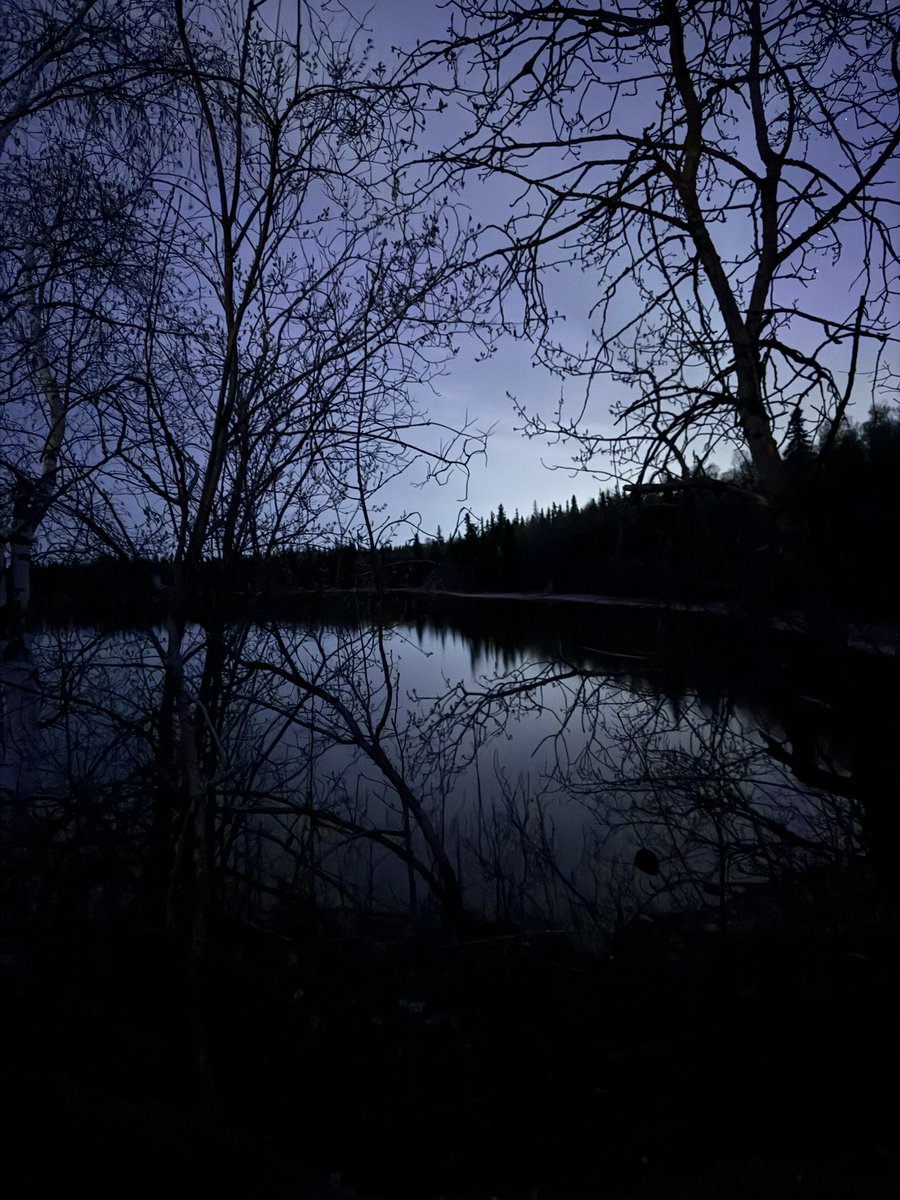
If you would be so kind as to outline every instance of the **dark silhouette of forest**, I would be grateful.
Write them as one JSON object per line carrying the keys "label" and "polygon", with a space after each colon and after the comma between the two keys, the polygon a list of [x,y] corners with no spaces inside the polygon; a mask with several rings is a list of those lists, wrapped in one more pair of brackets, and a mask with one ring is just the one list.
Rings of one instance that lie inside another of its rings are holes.
{"label": "dark silhouette of forest", "polygon": [[886,570],[887,559],[900,538],[900,511],[896,483],[900,460],[900,419],[880,408],[860,426],[848,426],[823,462],[819,462],[798,410],[792,418],[786,455],[794,492],[787,531],[774,529],[771,511],[753,501],[744,469],[717,478],[701,471],[668,490],[607,492],[580,506],[575,499],[511,519],[502,506],[478,526],[467,516],[461,537],[412,547],[413,555],[433,564],[442,586],[583,592],[687,601],[724,600],[746,605],[789,604],[804,607],[829,606],[848,613],[884,618],[898,614],[898,595],[892,573]]}
{"label": "dark silhouette of forest", "polygon": [[[656,490],[641,488],[607,491],[580,505],[575,497],[524,516],[501,505],[482,520],[465,511],[459,528],[449,536],[423,537],[418,533],[406,544],[387,544],[375,550],[347,542],[279,552],[265,559],[243,558],[225,565],[215,558],[201,565],[199,589],[193,601],[198,613],[271,602],[300,591],[412,588],[453,591],[519,591],[531,593],[586,593],[618,597],[646,597],[665,602],[723,602],[748,611],[783,606],[882,620],[900,617],[900,600],[894,574],[887,569],[893,546],[900,544],[900,417],[880,407],[863,423],[846,426],[825,457],[816,452],[798,409],[791,421],[785,454],[794,487],[788,532],[776,526],[771,509],[754,501],[747,467],[718,475],[704,471]],[[167,601],[172,565],[164,560],[145,561],[104,557],[85,563],[46,563],[35,572],[37,610],[147,619]]]}

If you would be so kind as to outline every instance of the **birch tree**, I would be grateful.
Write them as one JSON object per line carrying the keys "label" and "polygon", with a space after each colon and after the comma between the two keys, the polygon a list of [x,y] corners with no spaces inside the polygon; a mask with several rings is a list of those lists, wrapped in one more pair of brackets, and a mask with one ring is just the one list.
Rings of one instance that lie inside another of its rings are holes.
{"label": "birch tree", "polygon": [[[461,891],[438,830],[406,778],[390,731],[397,684],[382,622],[347,652],[318,637],[297,645],[227,627],[218,593],[235,563],[354,535],[375,554],[389,527],[380,493],[397,476],[445,479],[484,445],[477,430],[424,413],[413,392],[428,385],[454,348],[454,336],[480,303],[480,275],[468,267],[470,231],[448,204],[410,202],[400,179],[423,118],[416,91],[391,82],[356,31],[338,28],[318,5],[302,3],[285,19],[277,3],[205,4],[159,0],[168,37],[155,62],[154,89],[132,105],[130,66],[113,71],[112,91],[42,108],[39,78],[22,90],[7,148],[3,229],[7,293],[4,469],[11,484],[6,539],[15,546],[17,618],[24,608],[27,559],[36,538],[60,554],[167,559],[167,579],[157,581],[158,624],[147,635],[144,717],[98,708],[97,728],[123,727],[121,737],[147,757],[124,793],[129,825],[148,824],[142,877],[150,922],[175,946],[197,1098],[211,1104],[216,1089],[205,1043],[203,985],[210,913],[225,900],[222,881],[239,834],[261,807],[316,811],[309,799],[284,788],[259,803],[266,761],[279,753],[282,728],[321,730],[325,738],[359,751],[391,792],[402,815],[400,836],[387,839],[427,879],[447,913],[459,914]],[[278,705],[275,731],[257,717]],[[64,721],[74,692],[57,707]]]}
{"label": "birch tree", "polygon": [[[445,479],[484,444],[476,430],[424,414],[412,395],[440,370],[464,318],[479,308],[480,276],[466,266],[470,232],[446,203],[412,204],[399,181],[422,118],[416,92],[389,81],[358,35],[336,28],[316,5],[301,4],[286,22],[275,4],[203,6],[172,0],[159,8],[169,36],[156,61],[155,92],[128,112],[133,73],[120,67],[122,118],[113,97],[99,119],[102,97],[46,110],[40,147],[23,141],[6,197],[10,308],[5,329],[11,367],[4,398],[11,434],[3,460],[15,493],[28,496],[9,522],[24,563],[37,533],[58,552],[168,558],[173,578],[157,592],[163,634],[153,633],[162,669],[156,711],[146,715],[154,759],[150,874],[160,886],[167,919],[193,944],[187,960],[198,961],[222,843],[220,813],[242,719],[231,704],[252,705],[261,666],[240,634],[225,633],[211,579],[226,580],[233,563],[354,533],[374,551],[388,530],[380,492],[397,475]],[[326,647],[314,661],[280,652],[281,679],[295,687],[294,718],[301,727],[313,700],[329,709],[332,737],[350,740],[382,773],[437,860],[443,894],[457,898],[450,861],[385,746],[394,672],[381,630],[347,679],[348,662],[333,662]],[[387,696],[384,709],[371,710],[380,685]]]}
{"label": "birch tree", "polygon": [[5,10],[0,28],[5,64],[0,86],[0,336],[3,369],[0,392],[5,429],[0,449],[3,567],[0,583],[9,634],[14,633],[28,604],[31,549],[47,513],[82,481],[89,468],[106,455],[103,436],[87,412],[108,405],[123,358],[113,347],[127,321],[128,296],[143,273],[141,229],[153,188],[154,167],[174,126],[165,115],[169,105],[177,106],[178,77],[171,60],[173,26],[164,5],[153,0],[114,5],[104,0],[64,2]]}
{"label": "birch tree", "polygon": [[[450,351],[461,313],[477,306],[478,276],[464,271],[469,235],[447,207],[417,208],[405,199],[396,181],[419,121],[414,94],[391,83],[352,40],[335,33],[314,6],[300,5],[295,29],[278,25],[265,4],[222,9],[209,33],[182,0],[174,6],[183,75],[192,91],[192,115],[169,175],[159,174],[153,295],[134,362],[119,477],[109,494],[124,526],[156,532],[158,546],[172,559],[174,576],[162,653],[166,674],[164,725],[171,758],[162,764],[177,787],[159,817],[183,831],[173,857],[193,872],[180,891],[195,898],[192,917],[200,922],[209,885],[211,832],[229,719],[221,682],[235,668],[257,673],[272,669],[255,658],[243,665],[213,618],[202,657],[187,633],[190,618],[206,608],[211,563],[226,581],[230,565],[242,556],[265,556],[355,528],[373,549],[381,535],[377,495],[388,479],[417,466],[425,475],[444,476],[482,444],[475,432],[425,416],[412,401],[410,387],[428,380]],[[296,686],[298,712],[313,699],[327,705],[343,737],[361,749],[390,781],[423,830],[438,861],[447,859],[379,741],[384,725],[366,709],[367,684],[354,685],[363,709],[351,713],[328,683],[333,668],[326,650],[312,662],[281,661],[282,678]],[[358,666],[389,678],[391,664],[380,641],[375,658]],[[140,496],[139,512],[115,499],[116,487]],[[449,862],[441,867],[452,891]]]}

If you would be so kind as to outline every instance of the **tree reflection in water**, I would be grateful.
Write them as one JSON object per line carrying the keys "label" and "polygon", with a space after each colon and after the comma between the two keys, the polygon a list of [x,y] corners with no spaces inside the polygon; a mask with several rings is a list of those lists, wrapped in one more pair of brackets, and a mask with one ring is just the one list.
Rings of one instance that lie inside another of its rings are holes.
{"label": "tree reflection in water", "polygon": [[[628,672],[530,662],[487,682],[478,692],[459,687],[436,703],[443,723],[455,724],[457,744],[470,737],[482,795],[490,773],[492,804],[481,803],[467,826],[466,844],[490,889],[485,897],[497,918],[516,921],[561,921],[608,931],[641,913],[660,913],[716,905],[718,921],[727,922],[730,900],[764,882],[794,877],[818,864],[846,861],[862,851],[859,807],[853,799],[802,783],[770,751],[782,731],[774,715],[721,696],[711,700],[691,691],[667,698],[655,682]],[[506,738],[519,738],[523,721],[535,731],[531,753],[514,775],[497,746]]]}
{"label": "tree reflection in water", "polygon": [[[189,685],[205,691],[210,759],[206,849],[212,909],[255,921],[280,908],[352,907],[424,911],[452,907],[457,880],[465,907],[493,920],[527,926],[561,927],[600,938],[642,915],[703,910],[723,929],[740,916],[740,896],[863,853],[864,816],[843,749],[807,720],[800,738],[797,711],[817,719],[826,705],[791,695],[789,719],[761,700],[730,694],[726,682],[691,684],[653,653],[548,653],[544,645],[513,651],[422,624],[378,626],[254,624],[219,629],[220,665],[215,688],[209,678],[210,635],[198,632]],[[167,755],[158,714],[165,699],[161,653],[153,631],[108,634],[79,630],[43,635],[34,648],[44,691],[39,777],[24,836],[44,866],[29,883],[33,903],[46,903],[64,887],[103,908],[169,886],[179,851],[178,814],[163,804]]]}

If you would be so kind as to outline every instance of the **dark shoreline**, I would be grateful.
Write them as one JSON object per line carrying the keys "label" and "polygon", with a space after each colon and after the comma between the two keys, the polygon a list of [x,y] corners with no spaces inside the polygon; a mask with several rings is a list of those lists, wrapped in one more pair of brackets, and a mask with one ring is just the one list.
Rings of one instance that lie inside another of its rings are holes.
{"label": "dark shoreline", "polygon": [[450,946],[436,933],[394,918],[321,913],[313,920],[284,919],[275,937],[220,935],[209,961],[205,991],[220,1094],[215,1112],[197,1110],[156,1058],[155,1046],[177,1035],[178,1010],[166,1014],[164,963],[145,931],[140,945],[106,937],[33,947],[28,961],[6,953],[4,1016],[19,1032],[0,1065],[8,1095],[17,1097],[7,1169],[15,1198],[57,1195],[65,1177],[91,1178],[94,1196],[159,1195],[159,1189],[262,1200],[349,1200],[361,1196],[398,1200],[593,1200],[768,1200],[798,1196],[889,1200],[900,1180],[892,1139],[893,1111],[879,1085],[900,1059],[895,1017],[899,994],[896,900],[864,863],[749,896],[730,911],[731,931],[724,937],[714,912],[640,923],[617,932],[603,953],[584,951],[561,934],[474,925],[469,939]]}
{"label": "dark shoreline", "polygon": [[[647,614],[709,619],[740,627],[820,642],[836,649],[846,648],[889,658],[900,657],[900,622],[863,619],[827,608],[806,612],[774,604],[755,608],[722,600],[662,599],[650,596],[622,596],[587,593],[468,591],[422,587],[350,588],[290,588],[278,591],[237,591],[196,597],[188,607],[194,620],[286,619],[311,612],[342,613],[356,617],[397,602],[413,602],[427,609],[485,605],[493,609],[503,606]],[[166,611],[167,595],[165,591],[94,594],[89,598],[52,592],[43,587],[38,574],[31,609],[32,623],[52,625],[97,623],[104,627],[139,628],[156,623]]]}

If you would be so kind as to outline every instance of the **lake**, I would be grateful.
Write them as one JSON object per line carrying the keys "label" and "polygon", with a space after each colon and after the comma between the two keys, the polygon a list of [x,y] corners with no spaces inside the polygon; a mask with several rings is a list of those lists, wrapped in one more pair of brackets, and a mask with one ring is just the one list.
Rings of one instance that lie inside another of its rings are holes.
{"label": "lake", "polygon": [[[691,909],[722,915],[733,901],[767,883],[855,858],[886,839],[882,800],[897,776],[889,730],[896,715],[896,692],[882,665],[858,658],[835,658],[705,617],[572,606],[446,602],[408,608],[376,626],[349,614],[189,627],[180,649],[209,783],[208,842],[223,892],[244,906],[323,905],[429,912],[441,887],[434,849],[438,845],[459,881],[467,908],[494,921],[600,936],[639,916]],[[128,845],[135,862],[158,833],[159,797],[174,781],[161,760],[172,734],[166,727],[166,631],[73,628],[41,631],[31,646],[39,690],[27,724],[31,750],[20,757],[35,813],[57,823],[78,853],[99,858],[114,845]]]}

